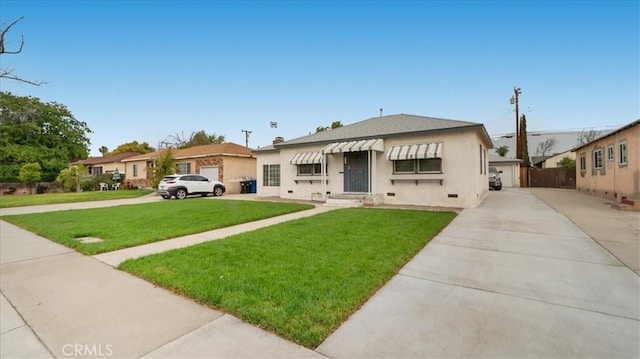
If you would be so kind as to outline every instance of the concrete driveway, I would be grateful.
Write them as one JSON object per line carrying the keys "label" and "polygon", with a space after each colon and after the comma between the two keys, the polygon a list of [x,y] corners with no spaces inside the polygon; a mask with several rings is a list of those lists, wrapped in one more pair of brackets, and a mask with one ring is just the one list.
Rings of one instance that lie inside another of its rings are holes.
{"label": "concrete driveway", "polygon": [[527,190],[506,189],[500,192],[492,192],[479,208],[465,210],[357,312],[324,342],[316,351],[332,358],[353,358],[504,357],[613,357],[636,358],[640,356],[640,285],[638,276],[596,242],[564,215],[558,212]]}

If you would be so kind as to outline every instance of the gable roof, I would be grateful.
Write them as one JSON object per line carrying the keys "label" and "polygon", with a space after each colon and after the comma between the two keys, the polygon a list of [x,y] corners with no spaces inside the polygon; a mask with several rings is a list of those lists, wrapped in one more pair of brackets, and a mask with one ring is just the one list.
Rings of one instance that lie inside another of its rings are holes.
{"label": "gable roof", "polygon": [[[229,156],[252,157],[252,149],[247,147],[230,142],[226,143],[218,144],[212,144],[197,146],[181,149],[172,148],[171,153],[175,159],[180,159],[197,158],[224,155]],[[156,159],[166,153],[168,149],[162,149],[149,153],[127,158],[124,162]]]}
{"label": "gable roof", "polygon": [[617,129],[607,133],[604,135],[600,136],[589,142],[578,146],[572,149],[571,151],[574,152],[581,148],[585,147],[595,142],[600,141],[600,140],[613,135],[629,128],[640,125],[640,119],[639,119],[632,122]]}
{"label": "gable roof", "polygon": [[411,135],[434,132],[476,128],[481,129],[488,143],[492,143],[490,138],[482,124],[478,123],[421,116],[402,114],[397,114],[372,118],[330,130],[318,132],[309,135],[286,141],[255,150],[254,152],[272,151],[280,147],[297,146],[295,145],[328,143],[338,141],[350,141],[374,138],[382,138],[399,136],[404,135]]}
{"label": "gable roof", "polygon": [[123,160],[131,157],[141,155],[137,152],[127,152],[105,157],[90,157],[86,159],[79,160],[71,163],[72,165],[76,165],[80,164],[85,165],[94,165],[112,163],[118,162],[122,162]]}

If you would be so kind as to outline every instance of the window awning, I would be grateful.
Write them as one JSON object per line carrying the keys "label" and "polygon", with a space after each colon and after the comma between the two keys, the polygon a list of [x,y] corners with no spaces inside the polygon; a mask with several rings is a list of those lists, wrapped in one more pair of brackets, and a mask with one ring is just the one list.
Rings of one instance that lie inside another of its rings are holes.
{"label": "window awning", "polygon": [[322,151],[324,153],[334,153],[349,152],[368,151],[370,150],[382,152],[384,151],[384,145],[382,139],[370,139],[366,140],[344,142],[340,142],[332,143],[323,148]]}
{"label": "window awning", "polygon": [[442,143],[430,143],[428,144],[408,145],[392,146],[387,153],[387,160],[406,160],[417,159],[438,158],[442,158]]}
{"label": "window awning", "polygon": [[321,152],[303,152],[301,153],[296,153],[290,161],[291,165],[314,164],[321,164],[322,154]]}

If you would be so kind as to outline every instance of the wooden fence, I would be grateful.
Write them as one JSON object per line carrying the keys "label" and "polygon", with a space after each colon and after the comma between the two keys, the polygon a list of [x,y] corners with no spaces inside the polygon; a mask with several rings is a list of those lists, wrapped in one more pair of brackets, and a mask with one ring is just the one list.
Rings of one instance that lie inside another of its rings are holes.
{"label": "wooden fence", "polygon": [[529,171],[529,187],[563,188],[568,189],[576,189],[576,169],[558,168],[536,169],[532,167]]}

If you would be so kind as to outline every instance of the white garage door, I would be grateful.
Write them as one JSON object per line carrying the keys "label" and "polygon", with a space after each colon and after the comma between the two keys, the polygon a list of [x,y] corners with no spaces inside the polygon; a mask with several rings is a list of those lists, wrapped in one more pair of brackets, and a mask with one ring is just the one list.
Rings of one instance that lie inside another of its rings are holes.
{"label": "white garage door", "polygon": [[500,175],[502,181],[503,187],[514,187],[514,183],[516,183],[516,179],[515,175],[514,166],[512,165],[495,165],[496,169],[503,172]]}
{"label": "white garage door", "polygon": [[200,170],[200,174],[213,180],[219,180],[219,170],[218,166],[212,166],[208,167],[201,167]]}

